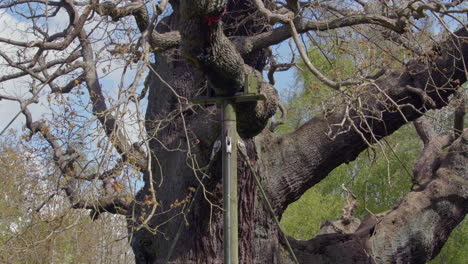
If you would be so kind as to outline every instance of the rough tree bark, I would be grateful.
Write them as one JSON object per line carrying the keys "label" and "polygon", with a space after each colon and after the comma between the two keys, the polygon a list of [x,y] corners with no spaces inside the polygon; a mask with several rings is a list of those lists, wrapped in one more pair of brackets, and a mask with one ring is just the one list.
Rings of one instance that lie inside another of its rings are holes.
{"label": "rough tree bark", "polygon": [[[269,44],[276,43],[287,37],[286,25],[273,35],[272,28],[254,23],[263,19],[255,10],[251,1],[229,1],[222,23],[215,20],[224,14],[225,1],[172,1],[173,14],[157,27],[158,35],[179,30],[175,43],[180,44],[180,52],[156,53],[153,68],[158,75],[150,74],[147,81],[149,88],[149,102],[146,119],[152,153],[152,171],[145,174],[145,186],[139,193],[130,219],[131,243],[138,263],[164,263],[181,223],[183,228],[169,263],[222,263],[222,223],[221,166],[218,155],[204,178],[201,168],[209,163],[213,144],[220,134],[219,115],[215,107],[190,107],[188,100],[210,86],[219,95],[231,95],[241,88],[246,74],[254,74],[262,81],[261,70],[265,67],[266,56],[262,50],[254,47],[263,41]],[[278,96],[274,88],[265,81],[260,84],[260,89],[268,98],[265,102],[236,104],[239,120],[238,130],[246,145],[249,158],[260,178],[279,218],[288,205],[300,198],[304,192],[324,178],[339,165],[353,160],[372,143],[392,133],[403,125],[420,117],[428,108],[440,108],[448,104],[449,98],[466,79],[466,66],[468,62],[467,28],[455,32],[466,40],[452,37],[437,47],[437,54],[431,57],[429,63],[416,59],[404,69],[387,74],[355,91],[356,105],[348,104],[339,109],[314,118],[293,133],[286,135],[277,135],[264,128],[268,120],[277,110]],[[289,239],[301,263],[423,263],[435,257],[450,233],[466,215],[468,194],[466,165],[468,161],[467,151],[468,131],[463,132],[461,136],[445,139],[445,143],[422,125],[417,129],[426,140],[425,147],[415,171],[415,186],[392,210],[368,217],[357,227],[345,233],[323,233],[306,242]],[[252,175],[243,159],[239,155],[239,263],[294,263],[284,245],[284,239],[259,196]],[[146,228],[138,228],[153,206],[149,200],[154,194],[159,207]],[[233,27],[241,16],[259,16],[246,22],[245,30]],[[314,27],[321,31],[319,25],[308,26],[297,20],[296,25],[300,33]],[[274,36],[260,40],[241,37],[264,34]],[[389,24],[370,18],[367,22],[360,18],[359,23]],[[194,197],[194,191],[201,183],[203,191]],[[190,200],[195,199],[190,211],[185,210]],[[151,182],[155,187],[155,193],[149,192]],[[229,38],[230,34],[238,36],[233,42]],[[448,152],[441,151],[447,146]]]}

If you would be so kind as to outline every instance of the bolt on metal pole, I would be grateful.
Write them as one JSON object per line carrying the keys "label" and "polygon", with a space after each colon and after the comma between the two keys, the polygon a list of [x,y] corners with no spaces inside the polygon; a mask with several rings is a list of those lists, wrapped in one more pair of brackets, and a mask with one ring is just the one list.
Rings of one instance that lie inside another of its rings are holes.
{"label": "bolt on metal pole", "polygon": [[237,185],[237,140],[236,117],[234,106],[234,102],[230,100],[223,100],[222,111],[222,122],[223,148],[222,157],[223,161],[222,166],[223,192],[224,224],[224,239],[223,243],[224,253],[224,264],[238,264],[238,208]]}

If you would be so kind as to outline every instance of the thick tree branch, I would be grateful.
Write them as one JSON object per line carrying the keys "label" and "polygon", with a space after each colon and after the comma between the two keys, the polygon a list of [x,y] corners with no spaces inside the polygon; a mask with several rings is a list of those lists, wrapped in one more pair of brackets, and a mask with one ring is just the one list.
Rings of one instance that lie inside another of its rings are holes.
{"label": "thick tree branch", "polygon": [[[403,30],[397,20],[378,15],[368,14],[360,14],[358,15],[351,15],[323,21],[317,21],[295,20],[295,26],[298,33],[304,33],[308,31],[326,31],[334,29],[352,26],[354,25],[367,24],[379,25],[397,32],[401,32]],[[239,51],[242,54],[247,54],[255,50],[268,47],[279,43],[291,37],[292,33],[289,25],[284,25],[271,31],[259,34],[254,36],[241,38],[235,41]]]}
{"label": "thick tree branch", "polygon": [[150,44],[153,50],[157,52],[162,52],[179,46],[181,42],[180,32],[176,31],[172,31],[165,33],[160,33],[154,30],[154,24],[158,18],[166,8],[168,1],[164,0],[155,6],[155,13],[151,19],[149,18],[148,9],[143,1],[136,1],[124,6],[118,7],[114,2],[105,2],[101,4],[97,4],[91,8],[102,16],[110,16],[113,21],[118,21],[122,18],[128,16],[133,15],[137,23],[139,30],[143,33],[148,30]]}
{"label": "thick tree branch", "polygon": [[[67,11],[72,22],[64,31],[51,36],[45,41],[39,41],[25,42],[2,38],[0,38],[0,42],[2,42],[13,45],[21,47],[34,47],[39,48],[38,55],[39,55],[45,50],[63,50],[69,46],[72,42],[80,33],[92,9],[87,5],[79,18],[75,18],[77,12],[70,1],[66,0],[59,4],[64,7]],[[54,41],[60,38],[65,38],[63,41],[59,42]]]}
{"label": "thick tree branch", "polygon": [[456,102],[457,106],[454,115],[454,133],[453,138],[458,138],[461,134],[464,128],[464,119],[466,112],[466,100],[462,90],[458,92],[457,97],[458,102]]}
{"label": "thick tree branch", "polygon": [[[466,166],[468,159],[468,130],[465,130],[464,134],[452,144],[447,154],[439,152],[438,156],[441,161],[433,160],[438,164],[432,164],[435,169],[431,171],[427,170],[424,178],[430,179],[422,188],[410,192],[392,210],[373,216],[368,216],[354,232],[344,233],[334,231],[324,234],[320,234],[307,241],[289,240],[301,263],[341,263],[345,264],[364,263],[426,263],[438,254],[451,231],[464,219],[467,212],[468,193],[465,189],[468,185],[468,174]],[[424,159],[428,156],[422,155],[420,159]]]}
{"label": "thick tree branch", "polygon": [[422,141],[425,146],[427,146],[437,135],[434,130],[433,131],[432,125],[425,117],[421,117],[414,121],[414,125],[418,134]]}
{"label": "thick tree branch", "polygon": [[394,210],[388,212],[379,224],[375,228],[374,234],[369,241],[375,258],[383,262],[404,260],[413,263],[425,263],[436,256],[450,233],[465,217],[468,210],[468,193],[465,189],[468,185],[468,173],[466,165],[468,161],[468,129],[462,136],[452,144],[447,154],[439,154],[441,161],[434,171],[428,171],[429,175],[421,176],[429,181],[421,189],[409,193]]}
{"label": "thick tree branch", "polygon": [[108,137],[113,143],[118,152],[122,155],[123,159],[131,163],[142,171],[146,171],[147,167],[147,163],[146,154],[134,147],[130,140],[122,130],[116,119],[108,110],[99,80],[96,67],[96,62],[94,59],[93,51],[87,35],[83,30],[79,37],[82,48],[82,56],[85,64],[83,76],[91,99],[93,109],[93,113],[101,123]]}
{"label": "thick tree branch", "polygon": [[261,168],[271,176],[266,185],[269,193],[277,199],[274,203],[280,215],[287,205],[299,198],[303,192],[318,182],[332,170],[341,164],[355,159],[359,153],[381,138],[389,135],[406,123],[415,119],[427,110],[421,97],[407,90],[406,86],[410,85],[423,91],[433,100],[436,107],[440,108],[448,104],[448,97],[456,92],[459,84],[466,82],[466,72],[463,66],[468,64],[468,43],[462,39],[468,37],[467,29],[463,28],[455,33],[459,38],[452,37],[439,46],[440,55],[436,57],[431,57],[427,63],[419,59],[412,61],[404,72],[393,72],[360,90],[356,90],[353,95],[357,104],[347,103],[338,111],[340,103],[333,113],[315,117],[293,133],[283,136],[278,136],[265,132],[257,141],[262,148],[260,156],[265,155]]}
{"label": "thick tree branch", "polygon": [[414,168],[413,173],[413,189],[417,189],[427,183],[431,179],[426,177],[431,176],[440,165],[440,157],[443,149],[448,142],[449,144],[448,140],[441,137],[433,130],[433,124],[423,116],[417,119],[413,122],[417,132],[419,136],[423,142],[423,148],[419,159]]}
{"label": "thick tree branch", "polygon": [[149,18],[148,11],[144,2],[145,1],[138,0],[120,7],[118,7],[115,3],[111,2],[106,2],[92,6],[92,9],[97,13],[102,16],[110,16],[113,21],[118,21],[122,18],[128,16],[133,15],[137,23],[138,27],[141,32],[144,32],[147,28],[149,24]]}
{"label": "thick tree branch", "polygon": [[181,42],[181,36],[179,32],[180,31],[172,31],[165,33],[159,33],[155,30],[151,33],[150,40],[150,44],[154,52],[162,52],[179,46]]}

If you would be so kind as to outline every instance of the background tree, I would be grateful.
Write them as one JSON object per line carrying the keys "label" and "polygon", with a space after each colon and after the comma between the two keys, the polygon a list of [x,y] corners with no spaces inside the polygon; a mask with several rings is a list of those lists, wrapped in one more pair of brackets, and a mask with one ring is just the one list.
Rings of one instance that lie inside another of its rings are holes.
{"label": "background tree", "polygon": [[[219,114],[215,107],[203,107],[192,104],[190,99],[211,89],[218,96],[232,95],[241,90],[248,75],[257,78],[259,91],[267,97],[265,101],[236,104],[238,132],[247,148],[247,158],[239,160],[239,263],[293,262],[292,255],[285,250],[285,242],[289,240],[300,263],[385,263],[400,262],[423,263],[435,257],[451,232],[466,215],[466,133],[463,128],[464,105],[459,87],[466,82],[467,51],[466,4],[461,1],[271,1],[247,0],[225,1],[186,0],[160,1],[157,5],[140,1],[127,2],[19,1],[1,2],[2,14],[17,21],[0,40],[3,46],[0,55],[6,68],[0,78],[1,83],[27,87],[26,94],[1,92],[0,100],[17,102],[29,133],[42,135],[61,178],[57,193],[65,194],[74,209],[89,209],[91,218],[98,220],[103,212],[126,215],[130,234],[129,239],[138,263],[163,263],[168,258],[175,263],[219,263],[222,259],[222,217],[219,155],[211,155],[213,144],[219,136]],[[322,180],[335,168],[356,159],[359,153],[373,146],[382,146],[384,139],[404,125],[426,114],[429,109],[439,109],[448,105],[462,105],[456,115],[454,129],[444,136],[435,133],[427,118],[416,121],[417,131],[423,142],[423,150],[415,166],[411,190],[389,211],[372,214],[358,222],[349,211],[346,218],[332,223],[337,228],[306,241],[284,238],[257,193],[253,173],[258,174],[277,216],[281,217],[288,205],[300,198],[305,191]],[[271,80],[264,80],[262,73],[268,62],[275,68],[269,47],[290,38],[294,41],[307,69],[333,92],[323,110],[290,134],[278,135],[265,128],[279,106],[278,94]],[[327,76],[309,60],[299,34],[308,33],[337,42],[354,63],[353,76]],[[397,64],[380,56],[370,65],[352,50],[391,54],[401,47],[409,48],[408,60]],[[46,116],[40,120],[30,109],[35,102],[49,106]],[[440,30],[425,31],[426,21],[436,22]],[[347,45],[347,39],[356,39],[356,34],[361,36],[357,45]],[[373,38],[386,39],[383,47]],[[423,35],[428,42],[418,42]]]}
{"label": "background tree", "polygon": [[8,132],[0,140],[0,173],[2,180],[0,206],[1,210],[0,215],[0,258],[2,263],[133,263],[134,257],[126,242],[127,233],[124,220],[121,216],[107,215],[96,221],[91,221],[88,213],[72,209],[67,200],[54,192],[57,187],[57,181],[61,181],[54,172],[50,159],[37,155],[33,142],[24,145],[14,132]]}

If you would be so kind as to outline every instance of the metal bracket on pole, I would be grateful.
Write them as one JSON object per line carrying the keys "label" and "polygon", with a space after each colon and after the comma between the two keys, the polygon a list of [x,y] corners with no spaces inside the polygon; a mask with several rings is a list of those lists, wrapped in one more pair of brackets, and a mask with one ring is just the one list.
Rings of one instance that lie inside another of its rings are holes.
{"label": "metal bracket on pole", "polygon": [[232,153],[232,141],[231,137],[227,136],[226,139],[226,152],[228,153]]}
{"label": "metal bracket on pole", "polygon": [[225,100],[229,100],[235,103],[244,102],[249,102],[266,100],[266,95],[259,93],[258,88],[258,81],[255,75],[247,75],[245,79],[245,83],[242,92],[238,92],[232,96],[220,96],[216,97],[210,96],[200,96],[192,98],[191,102],[196,104],[205,105],[217,105],[218,108],[221,108]]}

